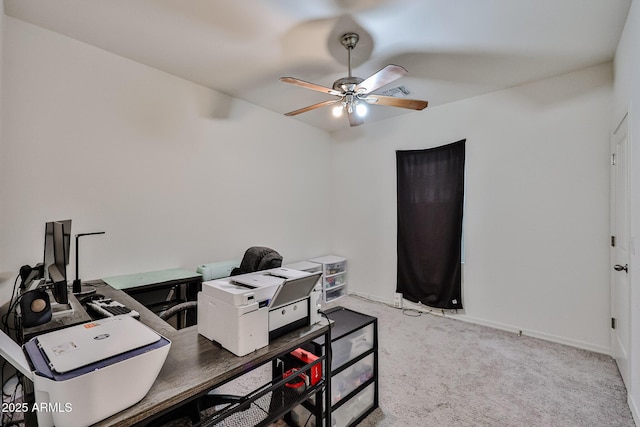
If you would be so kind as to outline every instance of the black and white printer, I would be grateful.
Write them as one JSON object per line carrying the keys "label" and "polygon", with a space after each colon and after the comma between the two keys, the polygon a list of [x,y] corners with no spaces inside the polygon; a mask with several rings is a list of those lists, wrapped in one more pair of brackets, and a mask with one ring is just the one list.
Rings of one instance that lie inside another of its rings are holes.
{"label": "black and white printer", "polygon": [[322,274],[321,272],[312,273],[285,268],[277,268],[257,272],[203,282],[202,291],[198,293],[198,332],[210,340],[217,341],[226,349],[239,356],[245,355],[269,344],[270,340],[300,327],[317,323],[320,319],[319,306],[321,292],[317,285]]}

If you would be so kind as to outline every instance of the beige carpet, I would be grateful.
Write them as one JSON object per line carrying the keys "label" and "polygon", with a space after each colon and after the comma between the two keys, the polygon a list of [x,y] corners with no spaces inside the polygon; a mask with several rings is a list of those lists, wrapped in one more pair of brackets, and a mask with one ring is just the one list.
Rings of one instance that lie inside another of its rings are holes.
{"label": "beige carpet", "polygon": [[626,400],[626,391],[614,361],[608,356],[538,339],[518,335],[453,319],[424,314],[418,317],[410,317],[401,310],[349,296],[340,299],[335,304],[378,317],[379,341],[379,393],[380,407],[362,422],[360,426],[610,426],[622,427],[635,425]]}
{"label": "beige carpet", "polygon": [[[423,314],[419,316],[380,304],[348,295],[325,307],[340,305],[378,318],[379,352],[379,407],[362,422],[360,426],[458,427],[475,426],[507,427],[511,426],[542,427],[635,426],[626,399],[626,391],[614,361],[608,356],[538,339],[518,335],[449,318]],[[248,392],[258,383],[269,379],[270,371],[268,365],[219,390],[234,393]],[[190,425],[185,419],[169,424],[173,427]]]}

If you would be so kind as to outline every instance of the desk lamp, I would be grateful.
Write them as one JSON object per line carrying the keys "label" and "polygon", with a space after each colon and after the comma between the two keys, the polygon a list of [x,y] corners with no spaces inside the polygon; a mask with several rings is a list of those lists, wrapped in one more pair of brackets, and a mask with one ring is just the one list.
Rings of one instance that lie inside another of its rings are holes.
{"label": "desk lamp", "polygon": [[81,281],[79,277],[79,238],[85,236],[104,234],[106,233],[103,231],[97,232],[77,234],[75,237],[76,245],[75,273],[75,279],[72,286],[72,291],[74,295],[79,296],[88,295],[96,292],[96,289],[94,287],[82,285]]}

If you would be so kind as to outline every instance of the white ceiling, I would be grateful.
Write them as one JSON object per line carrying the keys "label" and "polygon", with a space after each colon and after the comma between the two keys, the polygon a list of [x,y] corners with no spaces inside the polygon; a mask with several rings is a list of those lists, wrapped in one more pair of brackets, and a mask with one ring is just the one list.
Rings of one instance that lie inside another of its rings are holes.
{"label": "white ceiling", "polygon": [[[4,0],[5,14],[32,23],[282,114],[333,97],[280,82],[279,76],[289,76],[330,87],[336,79],[347,75],[346,51],[338,41],[343,32],[356,30],[362,37],[353,54],[354,75],[365,78],[389,63],[404,66],[410,73],[380,91],[402,85],[410,91],[410,98],[428,100],[431,107],[612,60],[632,0],[238,0]],[[334,119],[326,107],[290,118],[330,131],[349,128],[346,118]],[[374,105],[366,121],[379,120],[401,114],[428,114],[429,107],[422,112]]]}

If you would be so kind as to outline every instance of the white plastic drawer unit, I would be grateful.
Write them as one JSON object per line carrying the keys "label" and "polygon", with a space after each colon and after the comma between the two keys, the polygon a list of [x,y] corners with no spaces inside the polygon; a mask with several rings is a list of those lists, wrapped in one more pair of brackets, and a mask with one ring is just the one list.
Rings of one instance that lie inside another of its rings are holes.
{"label": "white plastic drawer unit", "polygon": [[373,348],[374,344],[374,324],[370,324],[349,334],[344,337],[337,340],[332,343],[332,362],[331,364],[332,370],[335,370],[345,363]]}
{"label": "white plastic drawer unit", "polygon": [[327,255],[310,260],[310,262],[321,264],[323,273],[322,280],[322,287],[323,301],[328,302],[341,297],[347,294],[347,260],[346,258],[334,255]]}

